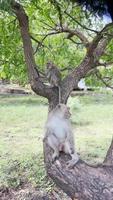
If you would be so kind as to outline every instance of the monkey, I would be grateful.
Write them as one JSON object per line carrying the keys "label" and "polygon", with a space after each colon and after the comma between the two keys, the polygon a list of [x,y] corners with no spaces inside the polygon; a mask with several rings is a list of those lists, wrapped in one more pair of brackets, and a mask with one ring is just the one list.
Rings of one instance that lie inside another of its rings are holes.
{"label": "monkey", "polygon": [[46,128],[45,137],[44,137],[47,141],[48,145],[53,149],[52,162],[53,162],[58,158],[59,158],[60,151],[70,155],[72,159],[69,161],[68,162],[68,166],[71,167],[72,167],[78,162],[79,158],[78,154],[76,153],[74,141],[74,136],[73,134],[71,125],[70,120],[71,113],[70,112],[69,107],[68,107],[64,104],[59,104],[49,113],[48,118],[45,127]]}
{"label": "monkey", "polygon": [[111,0],[71,0],[72,2],[76,2],[87,10],[93,12],[91,13],[98,14],[100,16],[107,15],[108,17],[108,13],[109,14],[112,20],[113,23],[113,1]]}
{"label": "monkey", "polygon": [[59,103],[61,103],[61,75],[60,71],[53,63],[49,61],[46,66],[47,70],[46,68],[46,76],[48,80],[52,87],[58,87],[59,91]]}

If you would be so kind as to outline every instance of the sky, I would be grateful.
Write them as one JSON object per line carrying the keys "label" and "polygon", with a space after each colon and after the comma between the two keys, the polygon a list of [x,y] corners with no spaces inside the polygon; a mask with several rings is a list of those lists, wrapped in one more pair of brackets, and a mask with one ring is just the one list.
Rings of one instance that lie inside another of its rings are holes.
{"label": "sky", "polygon": [[103,18],[104,22],[107,24],[112,22],[111,17],[108,15],[104,15]]}

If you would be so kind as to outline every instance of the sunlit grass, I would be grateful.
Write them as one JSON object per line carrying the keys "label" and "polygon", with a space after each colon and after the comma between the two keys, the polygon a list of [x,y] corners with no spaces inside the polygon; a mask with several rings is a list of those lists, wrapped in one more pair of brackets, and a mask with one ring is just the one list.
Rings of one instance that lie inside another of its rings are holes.
{"label": "sunlit grass", "polygon": [[75,102],[80,102],[76,104],[79,106],[72,110],[72,123],[74,126],[74,131],[76,139],[76,143],[77,149],[80,154],[81,157],[89,162],[93,163],[98,162],[102,162],[104,159],[109,146],[112,138],[113,132],[113,122],[112,124],[113,118],[113,106],[112,95],[106,95],[102,94],[104,95],[91,96],[77,97],[75,98]]}

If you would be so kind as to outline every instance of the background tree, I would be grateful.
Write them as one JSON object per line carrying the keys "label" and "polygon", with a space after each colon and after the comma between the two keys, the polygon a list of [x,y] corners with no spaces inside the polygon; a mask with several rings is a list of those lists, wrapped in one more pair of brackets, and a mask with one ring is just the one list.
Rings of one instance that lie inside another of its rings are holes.
{"label": "background tree", "polygon": [[[56,46],[58,37],[58,42],[62,43],[64,52],[61,54],[61,46],[59,51],[55,51],[56,54],[55,61],[57,61],[58,57],[61,56],[61,62],[64,62],[61,68],[64,67],[67,61],[62,59],[62,55],[66,55],[73,54],[68,58],[73,58],[73,66],[75,62],[76,48],[74,52],[74,44],[80,45],[79,52],[81,56],[77,64],[70,73],[65,73],[61,83],[61,99],[62,103],[67,103],[68,98],[73,89],[77,87],[79,80],[95,69],[100,66],[107,66],[113,62],[111,58],[109,63],[106,57],[106,52],[111,49],[113,30],[112,23],[106,25],[101,28],[96,29],[94,24],[92,27],[90,16],[88,21],[86,23],[86,17],[84,23],[81,23],[82,18],[84,18],[85,14],[80,12],[80,8],[75,5],[66,3],[58,4],[55,3],[54,5],[49,2],[43,1],[35,1],[26,1],[18,3],[14,1],[1,1],[1,9],[6,10],[10,10],[11,14],[13,14],[12,20],[14,21],[16,16],[17,21],[16,30],[19,36],[16,41],[22,49],[22,44],[20,40],[19,29],[20,30],[23,46],[27,72],[29,81],[32,89],[35,93],[48,99],[50,109],[53,109],[58,103],[58,88],[52,88],[43,82],[40,75],[40,70],[37,66],[38,60],[42,63],[42,56],[40,60],[38,55],[43,54],[39,47],[44,47],[43,53],[45,56],[44,62],[45,64],[49,56],[49,59],[54,60],[50,53]],[[62,169],[55,164],[51,164],[51,151],[45,141],[44,146],[44,155],[47,172],[56,183],[72,198],[76,197],[79,199],[104,199],[112,200],[113,193],[112,195],[113,189],[112,185],[113,179],[112,166],[113,162],[112,153],[112,143],[103,165],[92,167],[82,161],[79,162],[73,170],[67,169],[65,160],[69,158],[67,157],[61,156],[60,161],[62,165]],[[49,24],[42,18],[36,20],[37,14],[39,17],[41,12],[41,16],[45,16],[50,23]],[[38,23],[40,30],[37,35],[34,23]],[[8,58],[8,62],[12,62],[9,55],[10,45],[8,52],[5,52]],[[69,46],[68,39],[71,43],[72,49],[68,50]],[[44,25],[45,29],[40,27],[40,20]],[[7,59],[2,55],[3,62]],[[23,7],[28,3],[27,9]],[[11,34],[7,30],[6,33],[8,32],[8,36]],[[52,36],[52,40],[47,39]],[[80,48],[81,50],[84,53],[80,53]],[[5,43],[3,39],[3,47]],[[3,63],[3,67],[7,65]],[[110,164],[106,168],[106,164]],[[39,53],[36,57],[36,52]],[[62,37],[58,36],[62,34]],[[49,48],[49,51],[45,50]],[[19,60],[23,62],[23,59]],[[30,19],[28,16],[29,13]],[[18,61],[18,54],[17,59]]]}

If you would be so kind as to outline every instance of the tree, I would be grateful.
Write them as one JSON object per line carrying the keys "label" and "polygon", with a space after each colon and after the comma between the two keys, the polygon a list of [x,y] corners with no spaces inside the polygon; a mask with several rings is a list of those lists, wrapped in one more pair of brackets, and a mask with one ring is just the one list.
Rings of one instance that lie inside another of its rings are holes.
{"label": "tree", "polygon": [[[51,150],[45,140],[44,145],[44,156],[46,168],[48,174],[56,183],[60,187],[73,199],[76,198],[83,200],[89,200],[93,199],[98,200],[111,200],[113,197],[113,185],[112,187],[113,179],[113,159],[112,155],[113,145],[113,140],[109,149],[103,165],[93,167],[81,161],[71,170],[66,168],[65,160],[69,158],[62,155],[60,160],[62,167],[58,167],[56,163],[52,164],[51,161]],[[59,19],[60,24],[55,25],[54,32],[48,33],[49,35],[54,34],[58,34],[67,33],[67,37],[72,40],[75,35],[85,48],[86,52],[84,57],[81,63],[71,72],[62,80],[61,85],[61,99],[62,103],[66,104],[69,96],[72,90],[77,87],[79,80],[87,75],[91,71],[100,66],[106,63],[100,63],[100,60],[105,52],[105,50],[112,41],[113,36],[113,27],[112,23],[106,25],[99,31],[93,30],[94,34],[93,39],[89,38],[85,32],[78,28],[74,29],[69,27],[63,23],[62,18],[61,10],[57,6]],[[31,39],[32,38],[29,32],[29,19],[21,3],[17,3],[16,1],[11,1],[11,8],[13,12],[16,16],[18,20],[22,39],[27,70],[29,81],[32,89],[35,93],[48,99],[49,105],[50,110],[54,108],[58,103],[58,88],[52,88],[44,83],[40,77],[40,73],[38,69],[35,61]],[[74,17],[72,16],[65,10],[66,13],[74,20]],[[78,25],[83,27],[81,28],[85,28],[85,25],[81,25],[81,23]],[[34,1],[36,4],[37,6],[37,1]],[[91,31],[90,28],[86,28]],[[43,43],[40,44],[43,45]]]}

